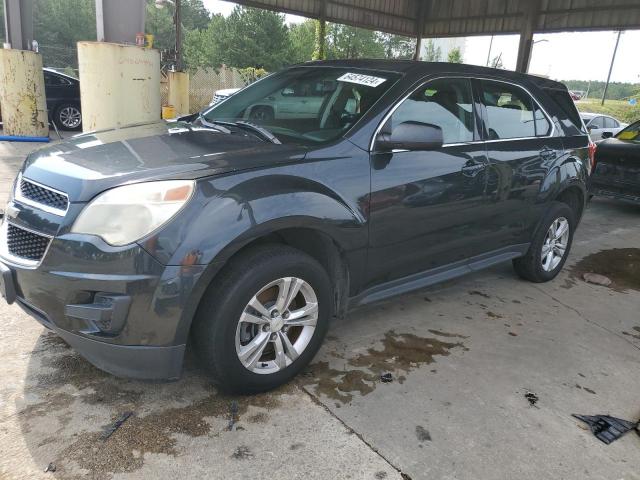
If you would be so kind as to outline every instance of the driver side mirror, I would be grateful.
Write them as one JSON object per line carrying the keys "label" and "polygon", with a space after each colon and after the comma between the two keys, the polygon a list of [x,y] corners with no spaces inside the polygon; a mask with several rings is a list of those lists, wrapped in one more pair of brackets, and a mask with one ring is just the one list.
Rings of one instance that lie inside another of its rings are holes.
{"label": "driver side mirror", "polygon": [[389,133],[384,127],[376,139],[376,147],[381,150],[385,150],[389,151],[395,149],[415,151],[435,150],[443,146],[443,135],[442,130],[439,126],[415,121],[407,121],[398,125]]}

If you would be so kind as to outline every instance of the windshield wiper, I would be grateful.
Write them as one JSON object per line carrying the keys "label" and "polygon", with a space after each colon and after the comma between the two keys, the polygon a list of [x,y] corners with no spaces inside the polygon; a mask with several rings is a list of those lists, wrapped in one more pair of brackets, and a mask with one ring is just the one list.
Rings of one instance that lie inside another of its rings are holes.
{"label": "windshield wiper", "polygon": [[275,144],[281,144],[282,142],[271,132],[267,129],[259,125],[244,121],[238,121],[233,123],[234,125],[246,128],[254,131],[260,134],[264,137],[271,142]]}
{"label": "windshield wiper", "polygon": [[221,124],[217,122],[210,122],[206,119],[202,113],[198,113],[198,117],[197,118],[199,121],[203,126],[215,129],[221,132],[226,134],[230,134],[231,132],[232,131],[225,127]]}

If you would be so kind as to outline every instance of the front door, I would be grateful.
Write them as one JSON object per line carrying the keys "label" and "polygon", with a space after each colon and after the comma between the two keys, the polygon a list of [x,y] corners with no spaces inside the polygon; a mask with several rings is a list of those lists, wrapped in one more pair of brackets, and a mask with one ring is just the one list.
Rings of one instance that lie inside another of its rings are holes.
{"label": "front door", "polygon": [[447,78],[430,81],[418,88],[398,106],[383,127],[384,131],[392,132],[394,127],[404,122],[420,122],[438,126],[443,130],[444,143],[442,147],[428,151],[380,151],[374,146],[371,158],[370,243],[368,262],[368,287],[455,262],[489,250],[491,246],[479,244],[477,240],[482,234],[488,213],[485,193],[487,161],[484,144],[479,142],[477,110],[474,104],[471,80],[463,78]]}

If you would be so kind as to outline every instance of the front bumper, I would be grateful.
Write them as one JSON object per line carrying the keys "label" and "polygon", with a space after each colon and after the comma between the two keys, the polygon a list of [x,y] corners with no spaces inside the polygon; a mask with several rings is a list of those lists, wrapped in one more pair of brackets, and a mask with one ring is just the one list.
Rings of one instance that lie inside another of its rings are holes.
{"label": "front bumper", "polygon": [[19,306],[42,324],[56,333],[95,366],[114,375],[142,379],[175,379],[179,377],[191,318],[194,290],[203,271],[201,266],[163,266],[138,245],[116,248],[109,246],[99,238],[85,235],[67,234],[52,240],[46,255],[37,267],[32,268],[17,264],[6,258],[1,258],[5,291],[9,283],[8,302],[14,299]]}

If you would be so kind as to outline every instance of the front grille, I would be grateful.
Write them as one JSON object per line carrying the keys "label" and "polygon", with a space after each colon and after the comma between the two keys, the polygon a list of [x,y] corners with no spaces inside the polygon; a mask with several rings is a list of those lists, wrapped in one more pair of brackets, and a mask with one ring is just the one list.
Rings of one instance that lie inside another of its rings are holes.
{"label": "front grille", "polygon": [[7,224],[7,248],[9,253],[14,256],[34,261],[40,261],[44,255],[50,241],[49,237],[43,236],[21,228],[11,224]]}
{"label": "front grille", "polygon": [[41,186],[23,178],[20,179],[20,193],[23,197],[32,201],[33,202],[64,212],[67,210],[68,204],[68,199],[66,195],[57,192],[43,186]]}

